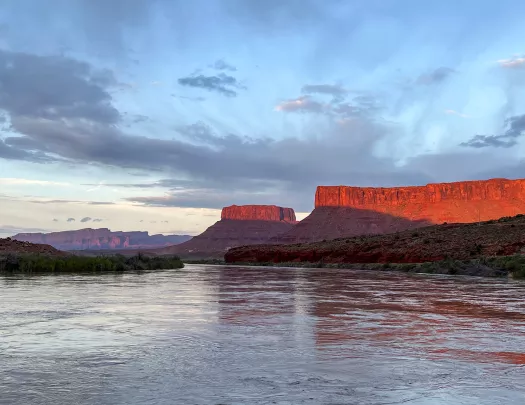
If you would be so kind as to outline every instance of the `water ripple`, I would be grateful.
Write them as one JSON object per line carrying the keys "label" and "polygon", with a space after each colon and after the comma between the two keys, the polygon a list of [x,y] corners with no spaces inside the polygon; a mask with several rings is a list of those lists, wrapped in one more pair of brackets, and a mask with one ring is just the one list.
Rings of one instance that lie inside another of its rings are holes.
{"label": "water ripple", "polygon": [[0,279],[0,405],[72,404],[180,404],[229,405],[244,404],[415,404],[419,405],[454,404],[524,404],[525,393],[525,284],[463,277],[439,277],[330,269],[291,269],[193,265],[181,271],[101,276],[55,276]]}

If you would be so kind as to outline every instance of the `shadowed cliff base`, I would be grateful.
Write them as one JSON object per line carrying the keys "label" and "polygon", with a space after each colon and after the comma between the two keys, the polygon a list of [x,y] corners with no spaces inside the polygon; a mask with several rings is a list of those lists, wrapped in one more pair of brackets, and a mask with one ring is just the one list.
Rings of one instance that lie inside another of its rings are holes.
{"label": "shadowed cliff base", "polygon": [[393,215],[372,210],[347,207],[320,207],[315,209],[312,213],[287,232],[272,238],[269,242],[286,244],[293,243],[300,243],[320,241],[326,239],[333,239],[343,237],[349,237],[361,235],[370,235],[390,233],[432,225],[431,221],[425,219],[413,220]]}
{"label": "shadowed cliff base", "polygon": [[291,229],[293,225],[286,222],[255,220],[238,220],[222,219],[207,229],[201,234],[184,243],[177,245],[160,249],[149,250],[150,252],[161,255],[166,254],[176,254],[184,258],[193,258],[197,259],[222,257],[227,250],[233,247],[247,245],[252,245],[264,243],[268,243],[270,239]]}
{"label": "shadowed cliff base", "polygon": [[457,260],[467,261],[481,258],[522,254],[525,250],[525,216],[521,214],[515,217],[509,217],[473,224],[447,224],[424,227],[391,234],[335,239],[331,241],[285,245],[262,245],[233,248],[225,254],[225,262],[230,263],[295,263],[340,264],[379,263],[387,264],[394,263],[418,263]]}

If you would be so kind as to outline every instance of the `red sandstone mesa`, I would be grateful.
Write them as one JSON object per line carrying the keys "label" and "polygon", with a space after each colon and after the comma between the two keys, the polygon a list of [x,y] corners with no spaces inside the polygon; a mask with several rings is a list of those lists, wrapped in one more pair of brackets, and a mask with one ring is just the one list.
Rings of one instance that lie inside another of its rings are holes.
{"label": "red sandstone mesa", "polygon": [[228,249],[238,246],[266,243],[271,239],[290,230],[296,221],[294,209],[270,205],[249,205],[239,206],[233,205],[222,209],[221,219],[207,229],[201,234],[182,244],[153,251],[158,254],[177,254],[184,258],[209,258],[214,257],[221,258]]}
{"label": "red sandstone mesa", "polygon": [[285,208],[273,205],[245,205],[241,206],[233,205],[232,206],[224,207],[221,213],[221,219],[240,220],[252,220],[275,221],[294,223],[296,222],[295,211],[291,208]]}
{"label": "red sandstone mesa", "polygon": [[514,180],[502,179],[490,179],[490,180],[429,184],[425,186],[418,186],[383,188],[339,186],[319,186],[316,190],[314,211],[289,232],[281,236],[281,241],[289,243],[313,241],[340,237],[394,232],[433,224],[450,223],[470,223],[495,219],[505,216],[512,216],[525,212],[525,179]]}

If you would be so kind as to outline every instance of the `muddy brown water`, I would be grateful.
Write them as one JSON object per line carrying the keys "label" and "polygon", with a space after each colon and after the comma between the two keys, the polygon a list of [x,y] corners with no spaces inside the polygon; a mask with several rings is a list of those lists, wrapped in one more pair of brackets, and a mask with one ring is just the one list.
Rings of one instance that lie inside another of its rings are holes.
{"label": "muddy brown water", "polygon": [[114,276],[45,276],[29,278],[0,277],[0,405],[54,404],[127,404],[412,404],[419,405],[454,404],[525,404],[525,283],[488,279],[431,276],[331,269],[298,269],[189,265],[183,270]]}

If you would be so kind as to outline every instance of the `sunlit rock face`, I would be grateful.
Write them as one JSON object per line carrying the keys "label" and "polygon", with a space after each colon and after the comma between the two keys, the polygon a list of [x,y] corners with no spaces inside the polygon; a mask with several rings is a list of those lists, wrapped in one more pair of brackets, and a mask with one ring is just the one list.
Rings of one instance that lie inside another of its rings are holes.
{"label": "sunlit rock face", "polygon": [[245,205],[241,206],[233,205],[232,206],[224,207],[221,214],[221,219],[240,220],[251,220],[274,221],[292,223],[292,224],[296,222],[296,218],[294,210],[291,208],[286,208],[273,205]]}
{"label": "sunlit rock face", "polygon": [[290,231],[280,237],[281,242],[289,243],[315,241],[340,237],[394,232],[433,224],[450,223],[469,223],[500,218],[504,216],[513,216],[525,212],[525,180],[492,179],[488,180],[430,184],[423,186],[415,186],[384,188],[340,186],[319,186],[316,191],[314,211]]}

